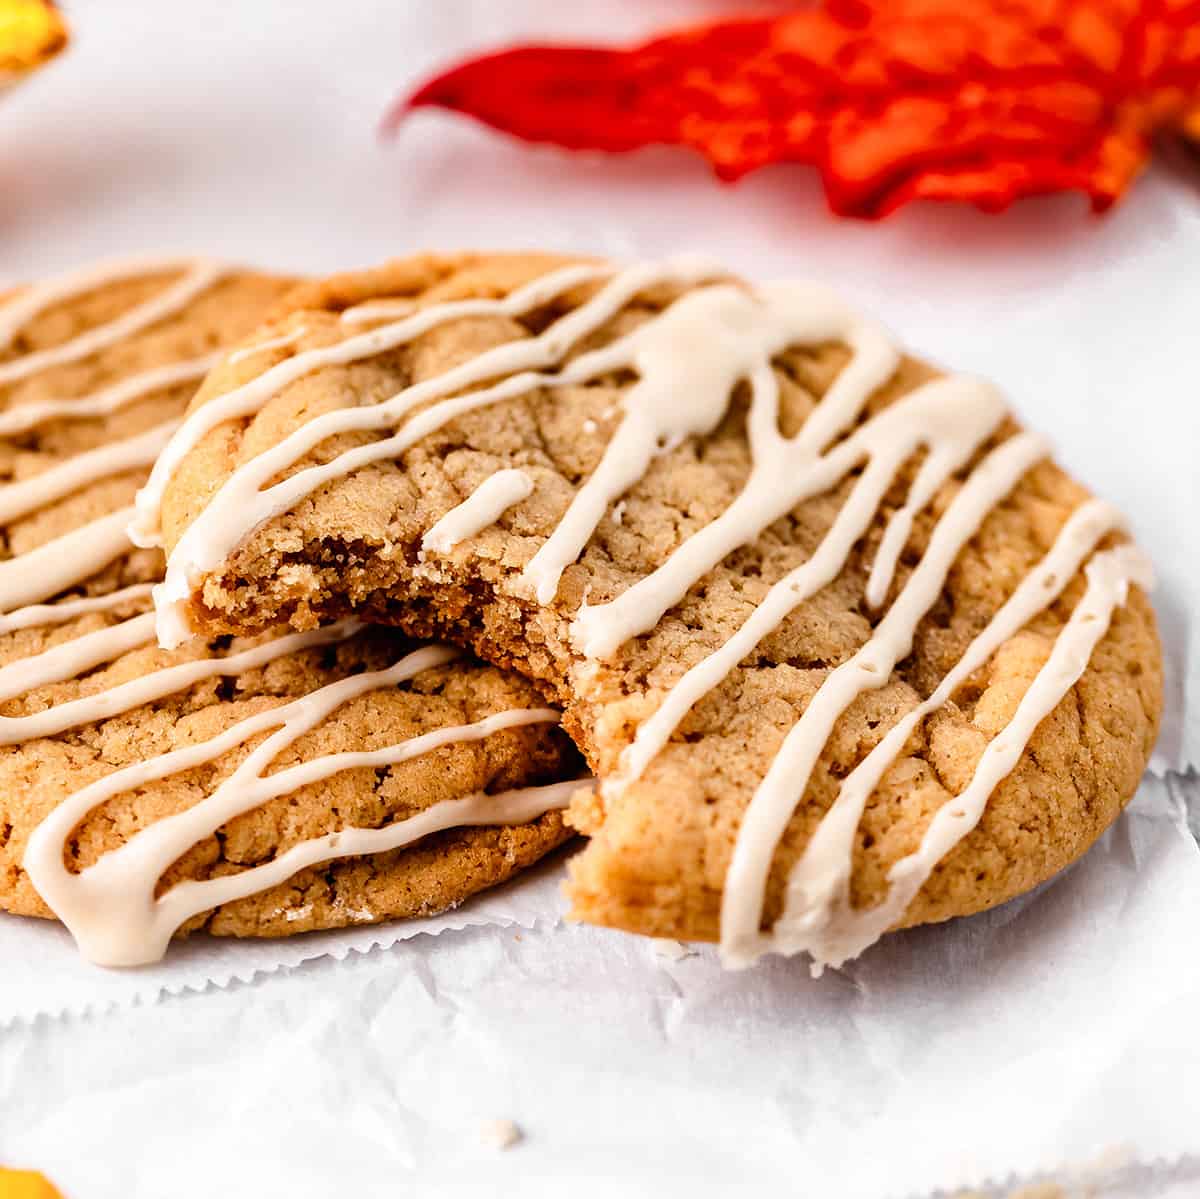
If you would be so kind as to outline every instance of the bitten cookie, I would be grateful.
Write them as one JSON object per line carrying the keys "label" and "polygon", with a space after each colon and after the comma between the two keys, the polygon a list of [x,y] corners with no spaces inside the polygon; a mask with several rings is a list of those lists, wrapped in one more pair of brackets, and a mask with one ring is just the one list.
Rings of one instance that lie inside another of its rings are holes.
{"label": "bitten cookie", "polygon": [[1134,792],[1156,735],[1161,701],[1160,657],[1143,555],[1123,535],[1121,517],[1056,467],[1042,439],[1021,429],[990,385],[940,372],[902,353],[884,331],[820,286],[746,284],[696,259],[627,267],[534,255],[422,256],[296,289],[272,332],[289,343],[268,369],[216,368],[157,467],[139,511],[139,538],[169,548],[166,582],[156,593],[160,632],[168,642],[196,629],[244,632],[284,620],[300,630],[353,613],[470,647],[488,661],[520,671],[565,710],[565,724],[603,782],[598,794],[576,800],[570,817],[592,840],[572,864],[569,890],[577,917],[652,935],[721,940],[728,962],[743,963],[768,950],[810,953],[817,964],[845,961],[888,929],[977,912],[1031,888],[1081,856]]}
{"label": "bitten cookie", "polygon": [[[560,814],[581,768],[576,752],[531,684],[444,647],[418,647],[393,630],[367,630],[352,621],[298,634],[279,628],[246,640],[194,641],[170,652],[156,647],[150,591],[163,572],[160,551],[133,548],[126,535],[134,496],[218,350],[248,335],[292,282],[201,261],[108,264],[16,293],[0,305],[0,516],[5,546],[0,575],[0,909],[64,919],[88,956],[111,965],[154,960],[177,929],[240,936],[272,936],[442,911],[534,862],[569,836]],[[233,367],[257,373],[281,351],[267,336],[232,354]]]}

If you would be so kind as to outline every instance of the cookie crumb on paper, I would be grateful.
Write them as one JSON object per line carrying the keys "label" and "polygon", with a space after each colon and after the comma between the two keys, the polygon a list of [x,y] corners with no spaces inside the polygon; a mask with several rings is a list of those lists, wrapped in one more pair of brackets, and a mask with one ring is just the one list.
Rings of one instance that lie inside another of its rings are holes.
{"label": "cookie crumb on paper", "polygon": [[495,1119],[484,1122],[480,1130],[480,1139],[486,1147],[501,1151],[509,1149],[521,1142],[524,1138],[523,1132],[515,1122],[509,1119]]}
{"label": "cookie crumb on paper", "polygon": [[653,938],[652,946],[655,957],[667,961],[678,961],[690,956],[694,956],[696,952],[680,941],[668,938]]}

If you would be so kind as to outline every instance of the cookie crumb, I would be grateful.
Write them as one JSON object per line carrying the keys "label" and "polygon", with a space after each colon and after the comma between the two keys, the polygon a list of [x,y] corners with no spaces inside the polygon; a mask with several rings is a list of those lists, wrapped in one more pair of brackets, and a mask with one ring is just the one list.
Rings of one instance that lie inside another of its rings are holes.
{"label": "cookie crumb", "polygon": [[522,1131],[516,1123],[508,1119],[495,1119],[485,1122],[480,1128],[480,1138],[485,1146],[500,1151],[510,1149],[524,1139]]}
{"label": "cookie crumb", "polygon": [[627,505],[627,501],[621,499],[614,507],[612,511],[611,518],[613,523],[618,526],[622,525]]}
{"label": "cookie crumb", "polygon": [[652,950],[656,957],[664,960],[674,962],[690,956],[694,956],[695,951],[691,949],[679,941],[667,938],[652,938]]}

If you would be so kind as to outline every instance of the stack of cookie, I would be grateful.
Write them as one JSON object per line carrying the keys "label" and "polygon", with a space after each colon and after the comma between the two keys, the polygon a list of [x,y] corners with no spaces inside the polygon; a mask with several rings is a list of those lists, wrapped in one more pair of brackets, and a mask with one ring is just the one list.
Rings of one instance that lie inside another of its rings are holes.
{"label": "stack of cookie", "polygon": [[904,355],[878,326],[814,285],[751,286],[695,258],[630,266],[537,255],[424,256],[316,283],[267,278],[201,261],[118,263],[18,291],[0,307],[0,428],[8,474],[0,498],[8,552],[0,567],[0,905],[16,913],[59,916],[91,959],[112,965],[154,961],[178,932],[268,936],[441,910],[517,872],[580,830],[590,839],[569,864],[568,889],[577,918],[651,935],[718,941],[732,966],[775,950],[837,965],[894,928],[980,911],[1041,883],[1083,853],[1133,795],[1154,740],[1161,702],[1160,652],[1146,591],[1150,570],[1114,511],[1067,477],[985,383],[940,373]]}

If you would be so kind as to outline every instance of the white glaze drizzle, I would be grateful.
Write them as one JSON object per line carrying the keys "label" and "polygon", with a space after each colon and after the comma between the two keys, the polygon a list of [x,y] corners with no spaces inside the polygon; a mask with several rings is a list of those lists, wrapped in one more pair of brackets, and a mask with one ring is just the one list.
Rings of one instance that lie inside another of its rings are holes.
{"label": "white glaze drizzle", "polygon": [[81,615],[111,610],[133,601],[151,598],[152,583],[132,585],[103,595],[64,600],[51,604],[37,604],[24,607],[0,616],[0,635],[29,628],[51,626],[67,622]]}
{"label": "white glaze drizzle", "polygon": [[445,553],[461,542],[474,536],[497,521],[507,509],[527,498],[534,489],[534,482],[525,472],[518,469],[505,469],[490,475],[468,498],[448,512],[425,533],[422,542],[422,550]]}
{"label": "white glaze drizzle", "polygon": [[[355,622],[345,622],[307,633],[285,635],[222,658],[208,657],[171,664],[88,697],[62,703],[24,717],[0,717],[0,744],[15,744],[35,738],[56,735],[69,729],[111,717],[157,701],[210,678],[236,676],[294,652],[343,640],[362,628]],[[30,659],[7,665],[9,687],[1,699],[12,698],[43,682],[66,681],[91,666],[115,659],[127,651],[153,643],[152,625],[149,613],[92,634],[87,634]]]}
{"label": "white glaze drizzle", "polygon": [[[0,667],[0,703],[43,686],[72,679],[99,665],[110,662],[123,654],[152,642],[153,618],[150,612],[108,627],[86,633],[27,658]],[[29,718],[0,718],[0,745],[11,744],[42,734],[42,730],[51,726],[57,714],[53,706]]]}
{"label": "white glaze drizzle", "polygon": [[[314,419],[235,471],[181,537],[169,556],[165,580],[155,595],[161,645],[179,645],[193,633],[186,608],[194,581],[213,568],[248,534],[325,483],[371,463],[391,459],[460,415],[531,391],[583,383],[624,367],[640,367],[642,377],[623,402],[624,416],[596,471],[576,496],[556,531],[527,566],[524,575],[542,603],[552,600],[564,567],[576,558],[611,503],[641,477],[652,458],[683,438],[711,431],[727,410],[733,384],[749,370],[756,395],[750,438],[762,467],[744,499],[686,546],[673,571],[677,577],[706,559],[704,570],[794,506],[777,494],[794,475],[788,453],[812,453],[852,421],[869,394],[893,373],[898,356],[881,330],[853,319],[824,288],[777,288],[762,300],[734,286],[712,286],[684,296],[663,315],[604,348],[580,355],[556,373],[543,373],[647,287],[664,282],[695,284],[720,272],[712,264],[688,259],[660,266],[635,266],[620,274],[586,303],[554,323],[538,337],[504,344],[374,406],[333,410]],[[778,403],[770,356],[799,341],[825,341],[845,335],[856,355],[815,415],[792,441],[767,433]],[[363,339],[352,338],[337,345],[304,353],[195,411],[161,455],[154,472],[164,471],[220,420],[205,417],[211,408],[244,416],[248,404],[256,411],[274,393],[263,385],[276,370],[307,360],[284,381],[348,359],[344,348]],[[305,468],[269,488],[267,481],[290,468],[320,442],[339,433],[392,428],[418,405],[501,375],[502,382],[437,403],[411,417],[393,436],[346,451],[324,465]],[[537,308],[580,282],[568,267],[513,293],[506,301],[480,301],[518,313]],[[638,587],[661,593],[653,609],[641,593],[607,612],[625,608],[642,627],[615,635],[618,643],[651,626],[677,598],[662,600],[662,588],[674,585],[661,569]],[[373,331],[394,346],[454,316],[464,301],[424,310],[418,317]],[[699,328],[706,353],[688,352]],[[148,484],[138,501],[157,503]]]}
{"label": "white glaze drizzle", "polygon": [[[72,932],[85,954],[108,964],[136,964],[158,959],[176,927],[194,913],[267,888],[316,862],[403,846],[437,830],[470,824],[523,823],[565,803],[580,781],[469,797],[435,805],[413,817],[379,829],[352,829],[301,842],[268,864],[228,877],[175,887],[159,901],[153,895],[162,872],[197,840],[212,834],[225,820],[286,792],[355,766],[384,767],[449,744],[482,739],[495,731],[533,723],[558,722],[558,713],[544,708],[502,712],[469,725],[444,728],[379,751],[328,755],[264,776],[271,759],[349,698],[402,682],[421,670],[452,660],[458,652],[433,646],[408,656],[389,670],[355,676],[248,719],[206,741],[119,770],[67,798],[32,834],[23,863],[34,885]],[[82,581],[131,548],[125,529],[134,513],[130,508],[97,520],[0,565],[0,611],[0,634],[56,625],[147,599],[153,587],[142,583],[101,596],[67,598],[51,605],[38,602]],[[0,746],[48,737],[133,710],[218,676],[233,677],[299,651],[348,639],[362,629],[359,622],[349,621],[310,632],[284,635],[226,655],[173,662],[105,689],[18,717],[0,717]],[[223,785],[193,808],[149,827],[82,874],[71,874],[64,865],[66,839],[89,810],[114,794],[207,761],[271,728],[277,729]],[[70,679],[154,643],[155,616],[149,611],[76,637],[0,668],[0,703]],[[79,454],[29,479],[0,487],[0,524],[20,519],[96,480],[150,464],[179,422],[173,421],[127,439]],[[215,363],[211,356],[148,370],[80,399],[37,402],[0,414],[0,436],[24,432],[49,420],[104,415],[158,389],[195,379]],[[181,307],[220,271],[200,263],[173,288],[116,320],[45,353],[16,360],[5,379],[18,378],[101,349]],[[10,345],[22,323],[49,305],[118,278],[170,269],[180,264],[156,262],[105,266],[36,288],[0,310],[0,340]],[[235,353],[234,358],[292,344],[303,329]]]}
{"label": "white glaze drizzle", "polygon": [[0,612],[10,612],[14,609],[46,600],[81,582],[130,551],[130,544],[125,530],[134,513],[132,506],[101,517],[11,559],[0,561]]}
{"label": "white glaze drizzle", "polygon": [[221,354],[216,353],[148,369],[94,393],[72,399],[36,401],[22,404],[0,413],[0,437],[14,436],[55,420],[76,420],[109,415],[154,392],[201,379],[221,360]]}
{"label": "white glaze drizzle", "polygon": [[0,305],[0,347],[9,348],[25,324],[45,309],[113,283],[154,274],[162,274],[186,269],[197,264],[197,259],[134,257],[103,261],[56,276],[30,287],[23,288]]}
{"label": "white glaze drizzle", "polygon": [[[399,848],[441,829],[473,825],[525,823],[567,803],[572,793],[590,782],[580,780],[440,802],[410,818],[376,829],[350,829],[300,842],[268,864],[217,879],[179,884],[158,900],[153,895],[162,872],[192,846],[238,814],[346,769],[394,765],[447,745],[480,740],[498,731],[535,723],[557,723],[560,714],[551,709],[513,709],[466,725],[445,727],[379,750],[327,754],[268,775],[264,773],[275,757],[348,700],[373,690],[395,686],[422,671],[456,659],[460,651],[435,646],[415,651],[387,670],[353,676],[246,719],[203,742],[156,756],[113,773],[65,798],[33,831],[22,864],[40,895],[70,930],[84,955],[101,965],[135,965],[159,959],[175,929],[196,913],[266,889],[319,862]],[[205,658],[167,666],[96,693],[22,717],[0,717],[0,745],[54,735],[138,708],[217,676],[234,677],[290,654],[344,640],[362,630],[358,621],[348,621],[313,631],[283,635],[223,658]],[[70,833],[90,810],[119,793],[214,760],[247,740],[272,728],[277,729],[210,795],[180,814],[157,821],[78,875],[66,870],[63,857]],[[0,703],[46,684],[65,680],[153,641],[152,612],[72,640],[0,669]]]}
{"label": "white glaze drizzle", "polygon": [[[785,909],[761,947],[785,953],[810,952],[817,975],[825,963],[836,966],[861,953],[901,918],[937,864],[979,823],[992,792],[1015,767],[1038,725],[1052,712],[1084,673],[1093,651],[1108,628],[1115,608],[1125,603],[1130,583],[1149,588],[1154,578],[1147,559],[1136,546],[1127,543],[1095,555],[1086,565],[1087,589],[1004,730],[989,742],[966,789],[939,809],[923,835],[919,849],[894,864],[888,873],[889,890],[883,902],[862,912],[851,907],[848,870],[830,868],[829,843],[838,836],[836,818],[829,838],[810,845],[790,876]],[[845,780],[837,801],[860,812],[871,789],[902,748],[905,736],[926,713],[943,704],[954,688],[942,684],[933,696],[889,732],[886,751],[874,762],[870,756]],[[1013,607],[1011,624],[1020,628],[1020,617],[1035,607],[1044,607],[1041,597],[1030,591]],[[1045,560],[1033,586],[1058,594],[1064,584],[1052,581],[1057,567],[1047,568]],[[852,854],[852,829],[844,849]],[[733,949],[731,958],[745,960],[743,954]],[[1063,582],[1079,567],[1076,561]],[[1060,539],[1054,550],[1070,544]],[[861,770],[864,778],[850,781]]]}
{"label": "white glaze drizzle", "polygon": [[55,347],[26,354],[0,365],[0,384],[10,383],[54,366],[77,361],[112,345],[180,310],[229,270],[225,264],[194,258],[132,261],[97,266],[30,288],[0,307],[0,346],[10,346],[22,326],[35,315],[56,303],[118,280],[152,274],[182,271],[182,277],[155,295],[109,322],[95,327]]}
{"label": "white glaze drizzle", "polygon": [[[727,877],[722,909],[722,950],[730,964],[743,964],[764,949],[776,947],[758,935],[770,861],[837,718],[862,692],[885,685],[896,663],[909,653],[917,624],[940,595],[949,568],[993,504],[1015,485],[1021,474],[1021,436],[1004,441],[973,473],[937,525],[927,551],[885,617],[858,652],[829,674],[780,748],[744,816]],[[943,705],[959,684],[1003,643],[1055,598],[1056,593],[1043,580],[1054,578],[1060,591],[1074,572],[1062,573],[1064,560],[1076,555],[1074,570],[1102,535],[1114,527],[1116,513],[1106,505],[1084,508],[1065,529],[1042,570],[1031,575],[998,613],[912,722]],[[789,894],[816,894],[813,872],[836,885],[843,870],[848,881],[853,838],[863,807],[882,774],[903,748],[905,737],[896,734],[870,763],[879,775],[862,791],[844,779],[837,802],[823,820],[789,882]],[[1037,459],[1031,454],[1023,463],[1026,468]],[[829,864],[842,853],[836,871]],[[968,491],[982,475],[987,481]]]}
{"label": "white glaze drizzle", "polygon": [[[615,365],[634,369],[640,378],[622,399],[623,416],[599,464],[575,496],[553,533],[524,571],[540,603],[552,602],[563,570],[578,557],[610,505],[639,480],[657,454],[687,438],[711,433],[727,413],[734,387],[742,378],[750,381],[753,399],[747,428],[756,467],[739,498],[716,520],[685,542],[670,561],[611,606],[581,613],[576,624],[586,657],[607,657],[628,637],[653,627],[694,581],[738,546],[748,542],[812,491],[791,486],[800,465],[852,419],[868,394],[892,375],[899,357],[882,332],[852,318],[825,289],[776,287],[753,294],[731,284],[693,290],[619,343]],[[778,433],[778,387],[770,361],[789,346],[827,341],[845,338],[855,355],[827,398],[793,440]],[[610,632],[603,645],[588,644],[587,624],[604,623]],[[624,608],[634,619],[620,628],[616,613]],[[694,352],[698,331],[705,337],[704,353]],[[681,588],[671,574],[687,578]]]}
{"label": "white glaze drizzle", "polygon": [[231,364],[236,364],[257,354],[293,345],[306,333],[306,328],[301,325],[281,335],[248,345],[234,351],[229,355],[227,361]]}
{"label": "white glaze drizzle", "polygon": [[362,324],[380,321],[390,321],[411,315],[417,308],[416,302],[409,300],[396,300],[394,301],[373,301],[345,309],[340,316],[340,320],[347,324]]}
{"label": "white glaze drizzle", "polygon": [[95,449],[77,454],[65,461],[25,480],[0,487],[0,524],[6,524],[37,511],[93,482],[142,467],[150,466],[180,422],[171,420],[124,440],[113,442]]}
{"label": "white glaze drizzle", "polygon": [[[751,429],[761,414],[762,432],[751,436],[755,457],[752,473],[736,499],[720,516],[684,542],[661,566],[609,603],[581,607],[571,630],[577,648],[589,658],[609,658],[631,637],[650,630],[702,575],[804,500],[829,490],[864,460],[870,463],[852,501],[838,517],[839,538],[821,559],[787,584],[798,596],[788,609],[832,581],[840,573],[853,542],[865,533],[900,464],[921,446],[931,447],[927,464],[913,484],[913,501],[918,508],[927,503],[943,480],[956,470],[999,424],[1005,409],[997,392],[976,380],[960,378],[938,380],[913,391],[822,456],[820,441],[797,445],[803,432],[792,440],[778,435],[774,399],[763,403],[764,413],[754,411],[763,393],[770,394],[764,370],[752,390]],[[890,556],[882,547],[875,564],[881,578],[889,580],[903,542],[893,544]]]}
{"label": "white glaze drizzle", "polygon": [[[582,355],[556,374],[542,370],[559,362],[580,339],[609,320],[643,289],[668,277],[694,283],[715,273],[712,264],[687,259],[668,269],[638,266],[620,274],[583,305],[553,323],[537,337],[499,345],[431,379],[416,384],[375,406],[339,409],[322,414],[234,471],[177,542],[169,557],[164,582],[155,593],[160,642],[169,649],[192,635],[187,609],[192,580],[212,569],[253,529],[329,481],[371,463],[391,459],[458,416],[535,389],[584,382],[621,365],[626,342]],[[157,529],[162,490],[182,457],[205,433],[224,421],[259,410],[280,387],[323,366],[351,362],[406,343],[428,330],[464,315],[518,315],[537,309],[563,293],[610,273],[595,267],[571,268],[552,273],[498,301],[457,301],[427,309],[393,325],[387,325],[326,348],[303,352],[193,412],[164,450],[137,502],[146,515],[130,532],[137,544],[150,544],[146,529]],[[265,486],[274,475],[292,466],[320,441],[339,433],[393,428],[423,402],[442,400],[411,417],[395,435],[342,453],[325,465],[305,468],[272,487]],[[441,398],[497,376],[503,382],[447,400]]]}
{"label": "white glaze drizzle", "polygon": [[[638,777],[666,743],[684,716],[798,606],[839,575],[905,461],[926,451],[903,506],[889,517],[865,589],[869,606],[883,606],[915,517],[996,432],[1006,412],[998,393],[981,382],[955,376],[922,385],[860,425],[866,402],[894,374],[900,354],[880,329],[852,314],[824,289],[779,284],[752,292],[726,283],[693,290],[630,334],[561,365],[569,351],[640,291],[660,281],[694,284],[720,274],[710,263],[631,267],[537,337],[495,347],[374,407],[336,410],[318,417],[233,473],[177,544],[156,597],[160,640],[169,645],[189,633],[186,606],[193,585],[256,528],[326,483],[370,463],[394,457],[459,415],[533,390],[583,383],[618,369],[634,369],[639,379],[621,398],[621,421],[600,462],[523,574],[541,604],[554,600],[563,570],[580,556],[607,510],[641,478],[656,454],[714,430],[727,413],[736,383],[750,384],[751,474],[726,512],[684,540],[661,566],[606,604],[582,605],[571,627],[576,648],[588,659],[611,658],[628,639],[650,630],[709,570],[809,497],[831,490],[858,467],[863,472],[813,558],[771,588],[740,630],[681,679],[641,727],[607,788],[611,796]],[[1020,433],[999,445],[972,471],[936,525],[928,549],[864,646],[825,680],[771,764],[743,820],[724,893],[722,944],[727,961],[739,965],[766,949],[834,953],[835,901],[851,867],[845,828],[852,834],[870,789],[845,801],[814,853],[837,835],[833,891],[814,904],[807,854],[788,890],[792,907],[777,936],[759,933],[767,871],[834,723],[860,693],[883,686],[910,648],[918,624],[940,595],[955,559],[991,510],[1047,452],[1039,437]],[[844,342],[852,356],[795,437],[779,432],[779,393],[771,359],[792,345]],[[1101,559],[1102,601],[1087,622],[1063,630],[1060,657],[1073,663],[1131,582],[1149,579],[1143,559],[1132,549]],[[269,373],[228,395],[225,410],[179,433],[180,457],[208,427],[261,407],[291,376],[268,381]],[[1061,587],[1117,518],[1106,506],[1085,506],[1050,555],[1075,553],[1080,537],[1088,543],[1069,573],[1050,574]],[[389,429],[396,433],[266,486],[322,441],[344,431]],[[992,646],[996,628],[1021,627],[1052,598],[1045,582],[1018,592],[977,643]],[[460,313],[461,300],[372,332],[393,347]],[[556,272],[499,301],[514,316],[540,283],[536,304],[548,302],[550,285],[567,288]],[[302,355],[301,373],[346,360],[353,339]],[[1040,687],[1025,711],[1047,715],[1069,687]],[[889,750],[872,760],[884,770],[904,741],[884,738]]]}
{"label": "white glaze drizzle", "polygon": [[[902,451],[895,457],[875,456],[813,556],[774,585],[737,632],[718,649],[689,670],[667,694],[657,710],[640,725],[633,743],[624,751],[620,772],[606,783],[606,795],[616,795],[639,777],[662,749],[687,713],[782,623],[789,613],[833,581],[839,575],[854,544],[862,537],[875,514],[879,499],[891,480],[890,469],[910,455],[913,443],[898,442],[893,448]],[[971,514],[985,510],[1010,489],[1023,472],[1045,452],[1041,441],[1026,433],[1005,443],[1001,469],[985,479],[976,472],[957,500],[962,505],[971,504]],[[864,690],[868,683],[882,687],[892,668],[883,669],[876,657],[874,636],[852,661],[856,675],[849,669],[841,678],[854,679]],[[925,594],[937,583],[939,590],[951,561],[965,539],[960,526],[942,554],[943,571],[935,564],[927,568]],[[895,617],[887,632],[898,626]],[[915,619],[907,636],[915,629]]]}

